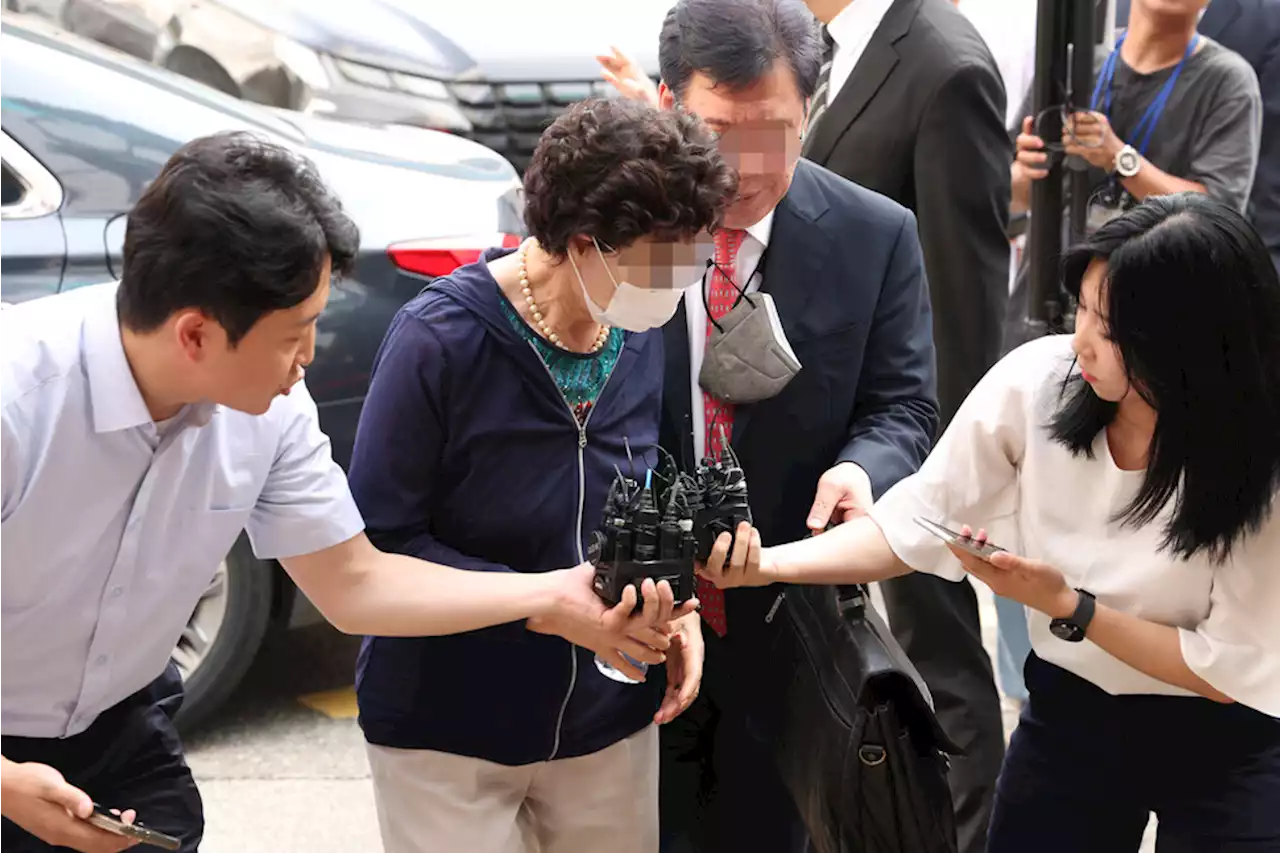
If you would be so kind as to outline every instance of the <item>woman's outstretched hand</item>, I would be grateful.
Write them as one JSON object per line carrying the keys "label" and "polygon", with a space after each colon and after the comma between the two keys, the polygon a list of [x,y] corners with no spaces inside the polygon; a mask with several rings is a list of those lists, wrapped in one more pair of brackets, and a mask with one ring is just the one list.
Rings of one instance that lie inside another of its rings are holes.
{"label": "woman's outstretched hand", "polygon": [[772,565],[765,555],[758,531],[747,522],[741,522],[734,536],[723,532],[717,539],[705,565],[698,566],[698,574],[720,589],[748,586],[766,586],[777,581]]}

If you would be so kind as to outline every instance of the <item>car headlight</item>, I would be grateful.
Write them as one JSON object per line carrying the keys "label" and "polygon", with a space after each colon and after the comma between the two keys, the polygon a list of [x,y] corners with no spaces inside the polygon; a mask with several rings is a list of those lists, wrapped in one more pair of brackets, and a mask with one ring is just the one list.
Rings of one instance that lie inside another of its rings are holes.
{"label": "car headlight", "polygon": [[443,82],[429,78],[392,71],[391,78],[396,87],[407,92],[429,99],[445,101],[451,101],[450,93]]}
{"label": "car headlight", "polygon": [[399,92],[423,99],[420,108],[430,126],[434,128],[456,131],[467,131],[471,129],[470,123],[459,108],[453,95],[443,81],[419,75],[385,69],[335,57],[334,64],[343,77],[352,83],[385,91]]}
{"label": "car headlight", "polygon": [[291,72],[310,88],[316,91],[322,91],[329,88],[331,81],[322,61],[317,52],[285,36],[277,34],[274,38],[273,45],[276,58]]}
{"label": "car headlight", "polygon": [[389,90],[394,88],[392,81],[391,74],[385,70],[374,66],[354,62],[336,57],[335,64],[343,77],[352,82],[369,87]]}

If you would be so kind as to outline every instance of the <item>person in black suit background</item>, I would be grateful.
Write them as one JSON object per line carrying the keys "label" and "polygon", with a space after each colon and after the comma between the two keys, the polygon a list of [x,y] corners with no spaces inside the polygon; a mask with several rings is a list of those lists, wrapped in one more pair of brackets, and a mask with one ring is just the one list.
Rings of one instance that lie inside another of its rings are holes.
{"label": "person in black suit background", "polygon": [[1005,126],[1006,96],[998,67],[985,42],[969,20],[947,0],[805,0],[824,28],[824,72],[812,103],[802,156],[856,183],[886,195],[912,210],[917,215],[935,315],[935,340],[939,354],[939,396],[944,426],[965,396],[997,359],[1007,290],[1009,249],[1006,233],[1009,194],[1008,158],[1014,153]]}
{"label": "person in black suit background", "polygon": [[[826,69],[811,107],[803,154],[808,159],[905,205],[917,214],[934,315],[942,427],[999,356],[1008,292],[1010,249],[1006,232],[1010,194],[1009,160],[1013,152],[1006,130],[1006,93],[991,52],[973,25],[949,0],[805,0],[824,27]],[[969,583],[951,584],[919,574],[882,583],[892,631],[927,681],[944,729],[968,753],[954,761],[951,776],[962,853],[982,853],[1004,746],[1000,701],[989,657],[983,647],[976,593]]]}
{"label": "person in black suit background", "polygon": [[[931,312],[915,215],[883,196],[798,158],[807,102],[817,86],[822,51],[816,24],[799,0],[681,0],[666,18],[660,39],[661,106],[695,113],[720,135],[720,147],[739,172],[739,195],[716,236],[718,263],[687,295],[677,315],[664,328],[666,374],[660,443],[687,466],[718,446],[716,425],[724,425],[746,474],[752,510],[762,542],[787,542],[806,533],[812,512],[843,513],[836,500],[850,494],[862,508],[922,463],[938,426]],[[662,820],[667,850],[802,852],[807,834],[775,769],[767,727],[760,719],[767,694],[784,692],[786,685],[761,683],[756,662],[768,654],[777,629],[778,589],[733,590],[724,596],[709,584],[699,584],[708,652],[702,694],[691,710],[663,729]],[[741,291],[768,293],[775,302],[783,331],[802,368],[777,395],[748,405],[726,406],[698,383],[708,339],[718,317],[739,300]]]}
{"label": "person in black suit background", "polygon": [[[1197,27],[1200,33],[1241,55],[1254,70],[1258,78],[1263,104],[1263,121],[1261,147],[1247,213],[1264,240],[1275,264],[1280,270],[1280,0],[1211,0]],[[1124,27],[1129,17],[1131,0],[1117,0],[1115,18],[1118,27]]]}

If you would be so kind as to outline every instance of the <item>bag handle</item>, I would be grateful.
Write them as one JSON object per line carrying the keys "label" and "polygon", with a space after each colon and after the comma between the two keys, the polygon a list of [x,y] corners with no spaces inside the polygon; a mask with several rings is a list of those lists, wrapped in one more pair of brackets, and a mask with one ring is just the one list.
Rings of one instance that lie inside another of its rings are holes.
{"label": "bag handle", "polygon": [[836,587],[837,595],[837,607],[842,616],[848,615],[852,612],[865,612],[870,603],[870,590],[864,585],[841,585]]}
{"label": "bag handle", "polygon": [[[865,612],[870,600],[870,590],[865,584],[856,584],[854,585],[836,585],[837,607],[840,614],[845,616],[852,612]],[[829,521],[820,533],[825,533],[837,525]],[[805,538],[811,538],[820,534],[811,530]]]}

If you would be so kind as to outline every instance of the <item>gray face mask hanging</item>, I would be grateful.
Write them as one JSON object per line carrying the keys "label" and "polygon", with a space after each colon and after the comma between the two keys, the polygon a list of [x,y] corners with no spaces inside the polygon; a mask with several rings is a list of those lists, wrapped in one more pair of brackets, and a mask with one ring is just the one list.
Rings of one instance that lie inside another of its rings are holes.
{"label": "gray face mask hanging", "polygon": [[801,364],[787,341],[772,297],[766,293],[746,294],[733,282],[741,295],[738,304],[720,320],[714,321],[699,375],[699,384],[706,391],[722,401],[733,404],[752,403],[771,398],[780,393],[801,369]]}

